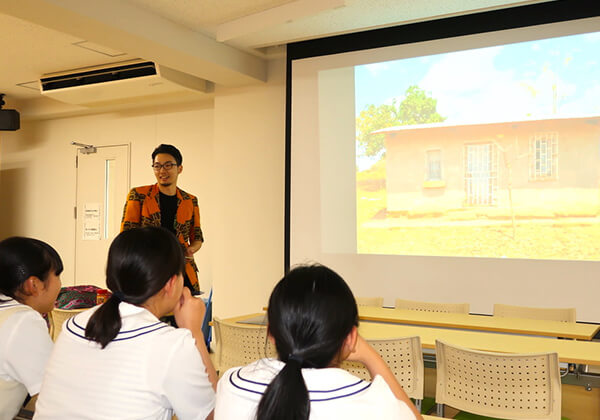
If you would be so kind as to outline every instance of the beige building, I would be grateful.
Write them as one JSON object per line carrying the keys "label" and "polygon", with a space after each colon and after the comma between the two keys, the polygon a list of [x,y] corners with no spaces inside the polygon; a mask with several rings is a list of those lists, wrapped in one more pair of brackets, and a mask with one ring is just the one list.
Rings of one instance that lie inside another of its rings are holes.
{"label": "beige building", "polygon": [[510,214],[511,202],[516,215],[522,217],[595,216],[599,208],[600,188],[600,116],[571,118],[552,118],[518,121],[466,124],[428,124],[387,128],[378,132],[385,133],[387,184],[387,210],[393,215],[436,216],[449,212],[478,208],[479,214],[502,217]]}

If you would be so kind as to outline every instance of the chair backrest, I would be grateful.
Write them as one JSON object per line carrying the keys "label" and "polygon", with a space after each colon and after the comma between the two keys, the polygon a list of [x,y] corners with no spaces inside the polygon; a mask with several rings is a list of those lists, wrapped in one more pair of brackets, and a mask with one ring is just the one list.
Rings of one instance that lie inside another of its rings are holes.
{"label": "chair backrest", "polygon": [[501,304],[494,304],[494,316],[503,317],[520,318],[544,320],[550,320],[566,322],[576,322],[576,308],[541,308],[517,306]]}
{"label": "chair backrest", "polygon": [[213,323],[217,348],[216,367],[220,375],[230,368],[238,366],[243,366],[265,357],[278,357],[274,346],[267,338],[267,327],[262,325],[241,324],[237,323],[224,321],[214,316]]}
{"label": "chair backrest", "polygon": [[429,302],[415,301],[400,299],[396,299],[395,304],[395,309],[406,309],[429,312],[458,313],[463,313],[468,314],[470,310],[470,305],[467,303],[443,303]]}
{"label": "chair backrest", "polygon": [[436,349],[437,376],[436,383],[436,403],[443,404],[475,414],[510,419],[536,419],[561,420],[561,384],[557,353],[529,354],[509,354],[478,351],[455,346],[436,340]]}
{"label": "chair backrest", "polygon": [[[420,339],[417,335],[412,337],[408,337],[379,340],[366,340],[381,356],[388,365],[409,397],[417,399],[423,399],[424,385],[424,371],[423,356]],[[354,362],[344,361],[340,366],[362,379],[367,380],[371,379],[369,372],[363,364],[358,362]]]}
{"label": "chair backrest", "polygon": [[75,315],[90,308],[70,309],[64,309],[54,308],[48,315],[50,322],[50,335],[53,341],[56,341],[62,329],[62,326],[65,321]]}
{"label": "chair backrest", "polygon": [[383,302],[384,298],[382,297],[355,297],[356,302],[358,306],[366,306],[383,307]]}

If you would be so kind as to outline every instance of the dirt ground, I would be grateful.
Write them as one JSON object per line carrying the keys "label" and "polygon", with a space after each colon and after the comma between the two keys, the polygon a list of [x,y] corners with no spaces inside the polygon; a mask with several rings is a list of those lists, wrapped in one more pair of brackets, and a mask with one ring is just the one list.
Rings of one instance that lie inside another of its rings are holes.
{"label": "dirt ground", "polygon": [[514,240],[512,236],[512,227],[500,225],[413,227],[402,227],[386,229],[368,228],[358,228],[358,253],[452,256],[474,256],[481,257],[584,260],[600,260],[600,224],[586,225],[526,224],[517,225]]}
{"label": "dirt ground", "polygon": [[600,218],[594,217],[543,219],[520,219],[516,221],[514,231],[510,220],[452,220],[444,217],[420,218],[392,217],[386,214],[386,195],[384,190],[378,185],[370,190],[361,188],[357,192],[357,249],[358,253],[378,254],[457,256],[505,258],[551,259],[568,260],[600,260]]}

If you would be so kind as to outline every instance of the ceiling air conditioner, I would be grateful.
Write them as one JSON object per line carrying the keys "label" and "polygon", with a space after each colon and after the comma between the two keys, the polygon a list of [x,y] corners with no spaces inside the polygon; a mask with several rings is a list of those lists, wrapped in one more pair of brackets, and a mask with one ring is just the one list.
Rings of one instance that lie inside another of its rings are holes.
{"label": "ceiling air conditioner", "polygon": [[41,94],[66,103],[91,107],[136,102],[153,102],[157,100],[181,96],[195,95],[199,96],[211,93],[214,88],[213,83],[197,77],[151,62],[138,61],[116,63],[109,65],[74,70],[66,72],[47,74],[40,79]]}

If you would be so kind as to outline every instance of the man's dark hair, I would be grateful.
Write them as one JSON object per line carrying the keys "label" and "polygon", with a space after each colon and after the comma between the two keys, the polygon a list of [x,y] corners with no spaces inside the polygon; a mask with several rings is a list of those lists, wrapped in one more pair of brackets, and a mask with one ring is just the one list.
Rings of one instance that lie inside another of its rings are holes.
{"label": "man's dark hair", "polygon": [[152,154],[152,161],[153,163],[157,154],[168,154],[174,157],[178,167],[182,164],[182,156],[179,150],[175,146],[168,144],[161,144],[156,148],[155,148]]}

